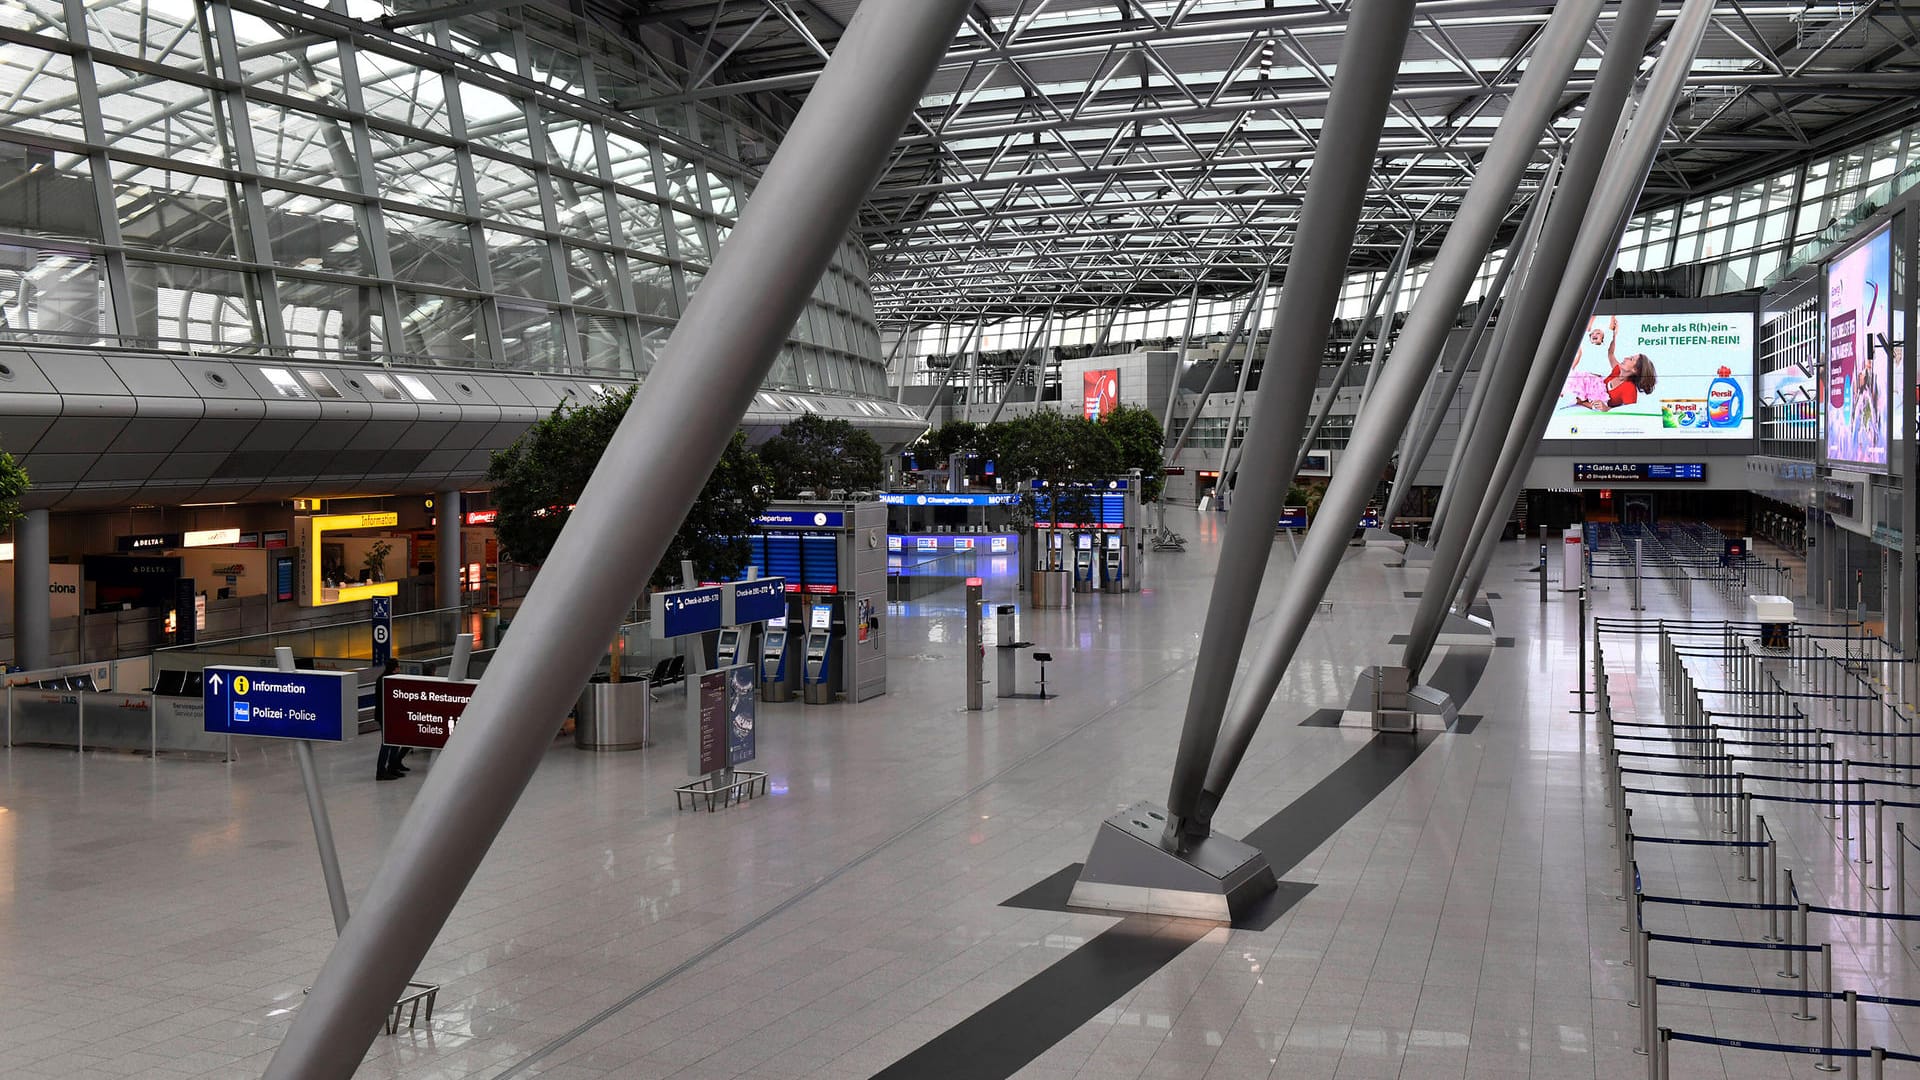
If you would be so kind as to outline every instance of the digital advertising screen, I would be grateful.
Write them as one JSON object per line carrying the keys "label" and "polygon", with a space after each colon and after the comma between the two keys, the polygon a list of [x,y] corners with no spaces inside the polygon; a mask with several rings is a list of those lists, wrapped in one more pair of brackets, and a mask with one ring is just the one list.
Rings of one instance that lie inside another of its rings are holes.
{"label": "digital advertising screen", "polygon": [[1827,319],[1828,330],[1825,405],[1826,450],[1828,461],[1884,469],[1888,464],[1890,362],[1884,344],[1891,339],[1891,229],[1882,229],[1827,265]]}
{"label": "digital advertising screen", "polygon": [[1551,440],[1636,440],[1673,439],[1751,440],[1755,434],[1753,389],[1754,317],[1751,312],[1695,312],[1651,314],[1596,314],[1590,322],[1556,405],[1544,438]]}
{"label": "digital advertising screen", "polygon": [[1083,378],[1084,419],[1097,420],[1105,417],[1117,407],[1119,372],[1116,368],[1084,372]]}

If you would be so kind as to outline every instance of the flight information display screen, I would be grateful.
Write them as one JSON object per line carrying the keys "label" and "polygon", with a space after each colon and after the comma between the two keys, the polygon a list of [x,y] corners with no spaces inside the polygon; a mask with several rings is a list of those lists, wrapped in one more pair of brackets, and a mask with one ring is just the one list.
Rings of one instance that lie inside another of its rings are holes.
{"label": "flight information display screen", "polygon": [[1614,462],[1610,463],[1574,463],[1575,482],[1700,482],[1706,479],[1706,463],[1635,463]]}

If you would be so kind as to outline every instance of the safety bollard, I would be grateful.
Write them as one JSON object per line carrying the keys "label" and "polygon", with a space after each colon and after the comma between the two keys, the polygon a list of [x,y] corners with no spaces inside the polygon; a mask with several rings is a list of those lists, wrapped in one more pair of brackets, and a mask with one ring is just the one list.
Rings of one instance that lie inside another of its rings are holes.
{"label": "safety bollard", "polygon": [[[1851,989],[1844,992],[1847,1015],[1847,1049],[1857,1051],[1859,1047],[1858,1028],[1858,1009],[1857,992]],[[1858,1056],[1848,1055],[1846,1069],[1848,1080],[1858,1080]]]}
{"label": "safety bollard", "polygon": [[[1833,1005],[1831,997],[1823,997],[1822,1018],[1822,1036],[1820,1045],[1830,1050],[1833,1046]],[[1822,991],[1829,994],[1832,990],[1831,953],[1831,944],[1823,943],[1820,948],[1823,971]],[[1839,1067],[1834,1064],[1832,1053],[1827,1053],[1822,1062],[1816,1062],[1814,1068],[1820,1071],[1830,1073],[1839,1071]]]}
{"label": "safety bollard", "polygon": [[[1789,868],[1783,872],[1787,883],[1785,893],[1787,903],[1795,905],[1795,910],[1787,913],[1784,921],[1786,932],[1786,941],[1788,945],[1805,944],[1804,940],[1796,940],[1795,929],[1796,915],[1804,916],[1800,909],[1806,906],[1798,903],[1793,885],[1793,871]],[[1776,972],[1778,977],[1786,979],[1798,978],[1800,973],[1795,971],[1796,963],[1803,969],[1805,963],[1797,960],[1800,955],[1796,950],[1788,949],[1781,952],[1786,967]],[[1800,932],[1804,936],[1804,922]]]}
{"label": "safety bollard", "polygon": [[1751,842],[1764,827],[1765,815],[1759,815],[1753,828],[1749,829],[1751,809],[1751,796],[1743,792],[1741,796],[1740,826],[1737,841],[1741,846],[1742,866],[1737,881],[1748,882],[1755,880],[1753,864],[1754,858]]}
{"label": "safety bollard", "polygon": [[1874,799],[1874,822],[1873,831],[1875,859],[1871,861],[1875,864],[1875,882],[1869,887],[1877,891],[1884,891],[1888,888],[1885,881],[1884,820],[1884,799]]}

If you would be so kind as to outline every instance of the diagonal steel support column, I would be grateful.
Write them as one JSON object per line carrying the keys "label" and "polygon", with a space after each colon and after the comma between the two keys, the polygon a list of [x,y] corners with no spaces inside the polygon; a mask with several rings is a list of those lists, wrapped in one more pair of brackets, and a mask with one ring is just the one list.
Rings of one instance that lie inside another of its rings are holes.
{"label": "diagonal steel support column", "polygon": [[1713,10],[1712,0],[1689,0],[1674,24],[1642,98],[1639,109],[1615,151],[1605,183],[1595,198],[1535,355],[1525,394],[1514,416],[1530,421],[1510,430],[1481,507],[1475,536],[1479,544],[1458,591],[1462,607],[1476,599],[1496,546],[1501,514],[1517,497],[1556,403],[1556,390],[1564,381],[1578,348],[1578,337],[1598,300],[1621,236],[1643,189]]}
{"label": "diagonal steel support column", "polygon": [[1405,328],[1384,363],[1374,396],[1356,418],[1354,433],[1277,601],[1271,626],[1234,695],[1208,771],[1203,806],[1215,806],[1228,787],[1332,579],[1382,467],[1413,412],[1438,359],[1454,317],[1486,255],[1598,16],[1603,0],[1563,0],[1556,7],[1491,144],[1449,230]]}
{"label": "diagonal steel support column", "polygon": [[1431,416],[1421,423],[1400,463],[1380,525],[1382,530],[1390,530],[1414,483],[1414,479],[1435,442],[1447,411],[1455,398],[1500,301],[1515,265],[1520,261],[1524,238],[1530,235],[1534,223],[1540,218],[1550,185],[1544,183],[1539,193],[1529,206],[1483,297],[1474,322],[1434,398],[1434,408]]}
{"label": "diagonal steel support column", "polygon": [[[1499,421],[1513,416],[1528,375],[1528,366],[1521,357],[1531,356],[1538,343],[1600,175],[1611,153],[1621,113],[1635,79],[1658,7],[1658,0],[1623,0],[1558,184],[1547,210],[1540,240],[1516,304],[1509,308],[1507,337],[1483,406],[1483,420],[1471,431],[1454,483],[1462,493],[1483,491],[1493,473],[1508,424]],[[1419,676],[1448,615],[1452,590],[1441,586],[1456,579],[1472,546],[1474,515],[1454,509],[1437,541],[1427,587],[1423,590],[1400,666]]]}
{"label": "diagonal steel support column", "polygon": [[271,1080],[343,1080],[353,1074],[405,983],[414,974],[550,745],[557,727],[735,431],[813,289],[829,264],[971,4],[969,0],[894,0],[860,5],[726,244],[616,433],[515,621],[514,637],[492,662],[454,736],[428,776],[360,903],[264,1074]]}
{"label": "diagonal steel support column", "polygon": [[1496,324],[1460,428],[1461,433],[1451,454],[1429,531],[1430,543],[1441,534],[1455,495],[1459,492],[1459,471],[1473,432],[1477,431],[1488,391],[1501,377],[1501,364],[1523,362],[1520,357],[1506,346],[1513,320],[1504,317],[1518,301],[1520,291],[1529,272],[1545,219],[1545,211],[1557,186],[1564,155],[1564,149],[1550,167],[1542,198],[1534,204],[1537,213],[1527,234],[1515,271],[1519,276],[1509,281],[1501,299],[1500,309],[1502,316]]}
{"label": "diagonal steel support column", "polygon": [[[1293,472],[1288,478],[1289,485],[1303,468],[1314,441],[1329,417],[1348,372],[1355,361],[1368,336],[1368,328],[1389,296],[1394,294],[1410,259],[1415,233],[1410,226],[1407,234],[1380,288],[1373,295],[1358,328],[1332,378],[1325,398],[1317,409],[1304,434],[1294,462]],[[1374,359],[1378,359],[1378,351],[1384,345],[1393,315],[1390,311],[1383,322],[1374,352]]]}
{"label": "diagonal steel support column", "polygon": [[1169,794],[1163,846],[1178,847],[1209,832],[1214,803],[1203,792],[1205,773],[1219,736],[1219,726],[1273,544],[1274,531],[1292,475],[1284,473],[1297,451],[1341,283],[1339,271],[1348,265],[1367,184],[1414,13],[1412,0],[1374,0],[1352,7],[1322,128],[1329,135],[1318,144],[1293,248],[1295,255],[1280,295],[1258,396],[1242,454],[1242,473],[1252,473],[1227,522]]}
{"label": "diagonal steel support column", "polygon": [[[1227,423],[1220,470],[1220,484],[1230,494],[1235,481],[1243,444],[1235,444],[1234,437],[1244,411],[1245,397],[1253,366],[1250,347],[1249,354],[1242,364],[1238,377],[1234,396]],[[1260,331],[1260,311],[1256,311],[1248,329],[1249,344],[1256,340]]]}
{"label": "diagonal steel support column", "polygon": [[[1262,272],[1254,291],[1249,295],[1247,307],[1243,309],[1230,330],[1223,353],[1210,370],[1186,423],[1165,456],[1165,461],[1173,462],[1186,444],[1203,407],[1209,399],[1220,373],[1230,361],[1234,350],[1250,321],[1257,327],[1258,313],[1264,304],[1264,297],[1271,278],[1271,269]],[[1255,331],[1247,331],[1246,357],[1242,360],[1243,367],[1251,364],[1251,349]],[[1172,420],[1170,408],[1168,419],[1169,426]],[[1177,379],[1175,396],[1177,400]]]}
{"label": "diagonal steel support column", "polygon": [[1373,393],[1384,364],[1394,332],[1394,320],[1398,316],[1401,298],[1410,268],[1412,242],[1418,231],[1419,222],[1417,219],[1409,225],[1404,255],[1398,271],[1390,286],[1378,333],[1370,351],[1368,365],[1361,396],[1356,412],[1362,411]]}

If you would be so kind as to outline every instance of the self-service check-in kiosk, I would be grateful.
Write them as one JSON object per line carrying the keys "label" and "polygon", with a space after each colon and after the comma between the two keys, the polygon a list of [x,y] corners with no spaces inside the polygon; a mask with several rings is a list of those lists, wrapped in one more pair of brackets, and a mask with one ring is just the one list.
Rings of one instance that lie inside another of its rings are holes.
{"label": "self-service check-in kiosk", "polygon": [[720,631],[716,648],[716,659],[715,670],[729,668],[743,662],[744,640],[748,632],[742,627],[725,627]]}
{"label": "self-service check-in kiosk", "polygon": [[1074,590],[1078,593],[1086,593],[1094,591],[1096,587],[1096,553],[1094,549],[1094,535],[1082,532],[1074,534],[1075,545],[1074,554]]}
{"label": "self-service check-in kiosk", "polygon": [[814,604],[808,606],[803,658],[803,699],[806,704],[827,704],[832,702],[839,683],[834,658],[834,607],[829,604]]}
{"label": "self-service check-in kiosk", "polygon": [[1123,536],[1117,532],[1109,532],[1104,537],[1104,548],[1102,552],[1101,581],[1102,591],[1108,593],[1121,593],[1124,588],[1125,553],[1123,547]]}
{"label": "self-service check-in kiosk", "polygon": [[1067,568],[1065,549],[1065,534],[1058,531],[1051,531],[1047,534],[1046,563],[1043,569],[1059,571]]}
{"label": "self-service check-in kiosk", "polygon": [[759,673],[762,700],[769,702],[786,702],[793,698],[797,681],[796,676],[799,666],[791,661],[790,632],[785,626],[770,623],[764,633],[759,661]]}

